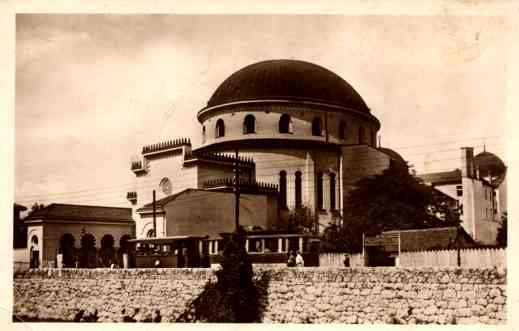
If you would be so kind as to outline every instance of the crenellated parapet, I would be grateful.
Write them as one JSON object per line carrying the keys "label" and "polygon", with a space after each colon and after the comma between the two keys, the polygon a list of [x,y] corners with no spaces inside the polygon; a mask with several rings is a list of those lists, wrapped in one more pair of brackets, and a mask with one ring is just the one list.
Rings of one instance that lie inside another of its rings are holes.
{"label": "crenellated parapet", "polygon": [[179,139],[169,140],[167,141],[154,144],[146,145],[142,148],[142,154],[145,155],[160,152],[162,152],[178,148],[184,146],[191,146],[191,142],[189,138],[177,138]]}
{"label": "crenellated parapet", "polygon": [[[278,185],[270,183],[264,182],[259,182],[254,179],[248,179],[246,178],[239,181],[239,188],[241,192],[248,193],[257,193],[278,194]],[[203,188],[211,190],[229,190],[234,188],[235,184],[235,180],[232,178],[219,178],[217,179],[209,180],[203,183]]]}
{"label": "crenellated parapet", "polygon": [[231,165],[237,165],[241,168],[253,169],[255,168],[255,164],[254,160],[250,157],[236,156],[229,154],[211,152],[201,151],[186,151],[184,155],[184,162],[194,160],[209,161],[227,163]]}

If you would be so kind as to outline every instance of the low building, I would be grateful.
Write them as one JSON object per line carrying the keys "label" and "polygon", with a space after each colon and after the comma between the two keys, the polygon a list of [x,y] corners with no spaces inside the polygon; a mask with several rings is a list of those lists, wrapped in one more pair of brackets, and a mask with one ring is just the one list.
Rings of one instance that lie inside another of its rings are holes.
{"label": "low building", "polygon": [[30,214],[25,220],[27,227],[27,246],[31,267],[48,266],[56,262],[58,252],[64,254],[63,261],[66,267],[73,267],[80,263],[77,249],[83,244],[91,245],[95,250],[95,258],[97,258],[97,247],[103,248],[114,251],[127,240],[135,236],[135,224],[132,218],[132,208],[123,208],[65,204],[53,203]]}
{"label": "low building", "polygon": [[400,253],[404,252],[425,251],[429,250],[452,249],[474,247],[475,243],[469,234],[461,227],[452,226],[446,227],[419,229],[399,230],[385,231],[377,236],[365,237],[363,243],[363,249],[366,266],[393,266],[398,265],[398,257]]}
{"label": "low building", "polygon": [[[159,215],[162,222],[157,222],[157,230],[159,237],[166,236],[208,236],[212,239],[220,239],[220,233],[234,232],[235,226],[234,218],[235,198],[234,192],[215,191],[200,189],[186,189],[180,192],[156,201],[155,205],[156,215]],[[240,225],[247,229],[271,229],[277,226],[278,213],[277,202],[277,190],[273,189],[269,191],[260,191],[240,194]],[[151,228],[146,237],[154,237],[152,228],[153,218],[153,203],[149,202],[137,210],[142,220],[146,219],[145,228]]]}

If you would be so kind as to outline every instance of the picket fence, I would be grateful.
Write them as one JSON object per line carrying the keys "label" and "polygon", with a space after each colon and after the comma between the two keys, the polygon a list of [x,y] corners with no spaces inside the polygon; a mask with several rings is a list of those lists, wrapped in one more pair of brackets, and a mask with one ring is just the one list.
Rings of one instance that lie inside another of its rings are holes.
{"label": "picket fence", "polygon": [[[437,251],[404,252],[400,254],[399,262],[399,266],[406,267],[436,267],[447,266],[456,267],[458,264],[458,254],[457,250],[441,250]],[[506,268],[506,249],[490,248],[476,248],[472,249],[464,249],[460,250],[460,266],[466,268],[482,268],[493,267]]]}
{"label": "picket fence", "polygon": [[[344,267],[345,253],[321,253],[319,256],[319,265],[327,267]],[[363,254],[349,254],[350,267],[361,267],[364,265]]]}
{"label": "picket fence", "polygon": [[[456,267],[458,264],[458,250],[436,250],[433,251],[402,252],[398,259],[398,266],[403,267]],[[460,257],[461,267],[466,268],[490,268],[495,267],[502,268],[506,268],[507,264],[506,259],[506,249],[496,248],[475,248],[473,249],[460,249]],[[343,267],[345,253],[324,253],[319,256],[320,266],[333,267]],[[350,257],[350,267],[360,267],[364,266],[364,260],[362,254],[352,254]]]}

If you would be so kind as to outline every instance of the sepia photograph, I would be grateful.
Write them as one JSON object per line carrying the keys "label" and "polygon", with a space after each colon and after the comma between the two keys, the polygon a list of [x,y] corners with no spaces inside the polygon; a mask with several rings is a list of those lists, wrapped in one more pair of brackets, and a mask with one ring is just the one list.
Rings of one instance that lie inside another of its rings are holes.
{"label": "sepia photograph", "polygon": [[507,147],[507,82],[512,58],[511,17],[495,15],[211,14],[149,13],[16,13],[14,32],[14,182],[12,244],[12,323],[51,322],[397,324],[507,324],[507,227],[510,156]]}

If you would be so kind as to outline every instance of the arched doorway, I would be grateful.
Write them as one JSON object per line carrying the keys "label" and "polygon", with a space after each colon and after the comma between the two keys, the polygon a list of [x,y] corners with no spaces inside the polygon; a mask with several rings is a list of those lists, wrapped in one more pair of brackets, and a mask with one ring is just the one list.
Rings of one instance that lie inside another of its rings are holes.
{"label": "arched doorway", "polygon": [[119,241],[119,247],[117,255],[120,267],[124,266],[123,256],[124,254],[128,254],[129,261],[128,262],[130,267],[133,267],[135,264],[133,259],[132,248],[132,244],[127,241],[131,239],[131,236],[126,234],[121,237]]}
{"label": "arched doorway", "polygon": [[33,235],[31,238],[30,249],[30,267],[33,268],[39,268],[40,264],[39,251],[39,241],[37,236]]}
{"label": "arched doorway", "polygon": [[102,265],[105,267],[110,267],[113,263],[117,262],[115,260],[115,255],[114,240],[113,236],[109,234],[106,234],[102,237],[101,242],[101,247],[99,251],[99,256],[101,260]]}
{"label": "arched doorway", "polygon": [[88,233],[81,236],[81,244],[80,253],[79,264],[81,268],[95,268],[97,264],[97,253],[95,245],[96,241],[95,237],[92,234]]}
{"label": "arched doorway", "polygon": [[70,268],[75,267],[76,255],[75,243],[75,239],[73,235],[69,233],[64,233],[60,238],[59,242],[60,246],[59,251],[63,256],[63,266],[66,268]]}

